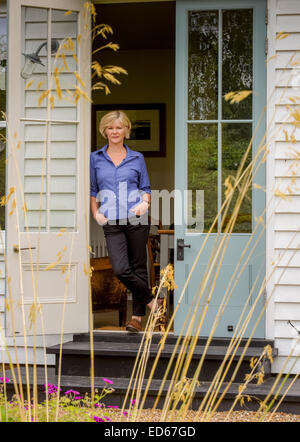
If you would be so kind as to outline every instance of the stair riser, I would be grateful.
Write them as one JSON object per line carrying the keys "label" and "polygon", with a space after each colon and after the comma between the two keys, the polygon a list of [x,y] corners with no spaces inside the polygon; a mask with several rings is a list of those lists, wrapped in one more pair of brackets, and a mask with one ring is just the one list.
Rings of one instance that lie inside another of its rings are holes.
{"label": "stair riser", "polygon": [[[106,405],[115,406],[122,408],[125,397],[125,391],[119,391],[117,390],[103,398],[101,402]],[[300,414],[300,401],[290,401],[284,400],[276,411],[285,413]],[[235,398],[228,394],[222,401],[218,407],[218,411],[228,411],[231,407]],[[194,410],[198,410],[204,397],[205,391],[200,393],[196,393],[190,408]],[[152,408],[156,400],[157,396],[150,393],[148,393],[143,409],[147,409]],[[259,402],[253,399],[251,402],[247,402],[247,411],[257,411],[259,407]],[[7,399],[8,401],[12,400],[15,393],[13,385],[9,384],[6,389]],[[45,398],[44,387],[38,387],[38,403],[45,403]],[[77,386],[75,382],[72,387],[82,395],[86,393],[90,394],[90,389]],[[165,398],[165,393],[163,392],[157,404],[157,409],[163,409]],[[238,401],[235,406],[234,410],[241,410],[245,411],[245,407],[241,407]],[[23,383],[23,388],[25,400],[27,399],[27,385]],[[30,390],[31,400],[33,396],[32,384]],[[276,400],[271,409],[271,411],[276,407],[277,403]],[[62,388],[63,392],[70,388],[66,387]],[[183,404],[180,402],[177,408]],[[264,400],[264,397],[260,398]]]}
{"label": "stair riser", "polygon": [[[130,378],[134,367],[135,358],[131,357],[126,358],[115,356],[95,356],[94,361],[94,376],[108,378],[112,377],[125,378]],[[69,376],[90,376],[90,368],[91,364],[89,355],[82,355],[76,354],[72,355],[64,354],[62,360],[62,367],[61,374]],[[211,359],[206,359],[200,372],[199,381],[212,381],[222,362],[221,360]],[[163,379],[169,363],[169,359],[163,358],[158,363],[152,379]],[[245,375],[250,372],[249,361],[243,361],[240,366],[237,374],[235,377],[235,382],[241,382],[245,380]],[[199,360],[192,360],[187,375],[188,379],[193,376],[199,364]],[[150,357],[146,369],[145,378],[149,378],[154,359]],[[224,381],[229,381],[233,373],[236,365],[233,361]],[[175,367],[175,360],[169,372],[167,378],[170,380]]]}

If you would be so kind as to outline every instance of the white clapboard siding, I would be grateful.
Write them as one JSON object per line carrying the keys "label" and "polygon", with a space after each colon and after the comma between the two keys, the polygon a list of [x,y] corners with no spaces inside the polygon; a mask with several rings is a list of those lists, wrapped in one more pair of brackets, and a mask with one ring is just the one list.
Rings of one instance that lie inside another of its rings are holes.
{"label": "white clapboard siding", "polygon": [[[274,246],[276,250],[280,250],[278,249],[285,250],[291,250],[298,249],[300,246],[300,232],[289,231],[275,231],[274,238]],[[287,224],[286,229],[288,230],[289,226]]]}
{"label": "white clapboard siding", "polygon": [[[275,125],[275,140],[278,141],[287,141],[290,143],[291,136],[295,137],[295,141],[300,141],[300,128],[295,126],[294,124],[287,122],[284,124],[280,124],[280,123]],[[288,136],[288,140],[286,139]]]}
{"label": "white clapboard siding", "polygon": [[[2,327],[3,333],[5,329],[5,266],[3,250],[2,245],[0,245],[0,331]],[[0,232],[0,233],[4,238],[4,232]]]}
{"label": "white clapboard siding", "polygon": [[[76,225],[75,213],[76,207],[77,147],[77,125],[78,111],[72,95],[77,84],[77,80],[74,73],[77,69],[76,61],[77,53],[78,17],[76,13],[65,15],[66,11],[50,10],[43,8],[36,8],[24,7],[22,12],[23,30],[25,36],[23,50],[27,53],[35,52],[39,45],[51,38],[57,39],[65,58],[59,56],[51,55],[51,67],[48,67],[48,59],[47,48],[43,48],[40,52],[41,61],[46,66],[38,65],[30,79],[24,82],[25,89],[23,102],[24,106],[24,186],[28,228],[32,231],[40,226],[41,230],[57,230],[61,228],[74,229]],[[53,105],[49,107],[47,97],[40,101],[43,92],[50,90],[54,100]],[[35,120],[43,119],[62,123],[40,123]],[[68,41],[72,41],[74,49],[65,46]],[[52,74],[59,71],[58,79]],[[49,209],[49,217],[45,216]],[[64,123],[70,120],[70,124]]]}
{"label": "white clapboard siding", "polygon": [[[299,301],[299,291],[297,286],[293,286],[293,285],[289,286],[288,291],[285,285],[277,285],[275,289],[274,296],[275,302],[282,303],[286,303],[290,305],[294,303],[298,303]],[[276,325],[275,333],[279,333],[278,337],[279,335],[280,337],[280,330],[277,329],[277,322]],[[292,335],[289,332],[288,336]],[[286,329],[290,332],[292,331],[288,329]],[[279,317],[277,320],[280,321]]]}
{"label": "white clapboard siding", "polygon": [[275,100],[278,105],[283,105],[287,104],[289,105],[293,103],[293,100],[296,100],[296,103],[300,103],[300,100],[294,97],[298,97],[300,91],[296,91],[290,87],[280,87],[278,86],[275,91]]}
{"label": "white clapboard siding", "polygon": [[[288,214],[294,213],[298,214],[298,213],[300,201],[299,191],[298,194],[294,195],[288,195],[277,197],[275,197],[275,201],[276,205],[275,213],[290,213]],[[290,230],[290,226],[288,223],[287,225]],[[291,191],[293,190],[291,187]]]}
{"label": "white clapboard siding", "polygon": [[[271,202],[269,216],[270,220],[267,247],[268,253],[267,264],[270,281],[267,288],[267,293],[270,298],[267,315],[267,336],[275,339],[275,346],[278,350],[278,356],[275,360],[271,370],[276,373],[282,370],[287,373],[290,368],[294,374],[300,370],[300,361],[291,369],[297,358],[293,355],[285,368],[284,366],[294,344],[295,331],[289,321],[300,330],[300,154],[300,136],[299,117],[300,91],[300,4],[299,0],[270,0],[268,4],[269,8],[269,23],[268,27],[269,57],[276,56],[267,63],[269,106],[268,110],[270,153],[268,168],[269,177],[267,193]],[[279,33],[289,33],[286,38],[278,38]]]}
{"label": "white clapboard siding", "polygon": [[287,227],[288,225],[289,230],[296,231],[300,231],[300,222],[299,217],[297,212],[291,213],[292,212],[286,213],[284,210],[282,214],[280,211],[276,211],[275,214],[275,219],[274,223],[275,231],[284,231]]}
{"label": "white clapboard siding", "polygon": [[[300,177],[300,161],[291,160],[289,159],[285,160],[277,159],[275,163],[275,171],[274,169],[273,173],[275,176],[275,178],[283,178],[290,177],[290,181],[291,185],[293,183],[292,178],[296,177]],[[278,184],[277,180],[275,181],[276,185]],[[280,184],[281,180],[279,180]]]}
{"label": "white clapboard siding", "polygon": [[289,69],[293,66],[297,68],[300,66],[300,53],[293,51],[280,51],[282,52],[278,52],[278,53],[275,60],[274,59],[276,69]]}
{"label": "white clapboard siding", "polygon": [[276,108],[275,119],[276,123],[279,123],[290,122],[294,121],[293,112],[297,113],[299,110],[299,105],[291,103],[288,105],[277,105]]}
{"label": "white clapboard siding", "polygon": [[289,32],[289,34],[288,38],[280,39],[278,39],[276,43],[277,49],[279,51],[288,50],[292,50],[296,51],[299,50],[299,39],[298,41],[299,36],[299,32]]}
{"label": "white clapboard siding", "polygon": [[299,1],[297,0],[277,0],[277,20],[280,15],[291,14],[299,14]]}

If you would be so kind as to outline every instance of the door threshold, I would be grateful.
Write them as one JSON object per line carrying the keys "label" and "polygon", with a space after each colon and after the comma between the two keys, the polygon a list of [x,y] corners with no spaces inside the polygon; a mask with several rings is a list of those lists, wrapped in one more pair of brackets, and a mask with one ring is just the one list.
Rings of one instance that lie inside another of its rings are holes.
{"label": "door threshold", "polygon": [[[119,334],[124,334],[124,333],[129,335],[132,336],[137,335],[135,336],[141,335],[144,331],[137,333],[130,333],[125,330],[112,330],[106,329],[104,330],[93,330],[93,333],[98,334],[105,334],[107,333],[112,334],[110,333]],[[158,331],[155,331],[151,334],[155,335],[162,334],[162,333]],[[174,333],[175,332],[172,331],[168,332],[168,335],[174,335]]]}

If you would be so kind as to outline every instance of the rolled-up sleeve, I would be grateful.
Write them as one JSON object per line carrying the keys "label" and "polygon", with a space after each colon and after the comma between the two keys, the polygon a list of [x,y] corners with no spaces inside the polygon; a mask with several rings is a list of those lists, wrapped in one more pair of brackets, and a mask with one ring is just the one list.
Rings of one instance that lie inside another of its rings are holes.
{"label": "rolled-up sleeve", "polygon": [[97,183],[96,172],[94,165],[94,161],[92,153],[90,155],[90,196],[95,197],[97,197],[97,195],[99,191]]}
{"label": "rolled-up sleeve", "polygon": [[151,191],[149,178],[145,161],[144,157],[141,153],[140,160],[140,173],[139,188],[142,192],[143,193],[147,193],[151,194]]}

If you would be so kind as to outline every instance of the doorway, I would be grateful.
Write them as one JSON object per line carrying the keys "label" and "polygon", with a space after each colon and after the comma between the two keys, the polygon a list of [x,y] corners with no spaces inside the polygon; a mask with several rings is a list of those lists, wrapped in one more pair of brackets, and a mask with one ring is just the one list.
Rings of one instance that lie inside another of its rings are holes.
{"label": "doorway", "polygon": [[[174,187],[175,103],[175,42],[176,2],[170,1],[163,2],[105,4],[96,6],[97,22],[109,24],[114,32],[109,41],[119,44],[119,50],[115,52],[109,50],[99,51],[94,58],[102,65],[117,65],[125,68],[128,74],[120,76],[121,85],[110,85],[111,94],[107,95],[97,90],[93,91],[92,128],[92,150],[103,147],[97,136],[97,114],[101,109],[120,108],[136,107],[141,109],[151,108],[154,104],[163,106],[165,119],[163,125],[160,129],[162,133],[159,149],[160,153],[148,151],[144,153],[151,186],[151,189],[172,191]],[[124,309],[111,309],[108,303],[103,302],[101,308],[95,304],[93,311],[94,325],[94,330],[125,330],[125,326],[120,323]],[[104,266],[107,253],[103,231],[91,217],[90,222],[90,242],[92,249],[93,257],[102,257]],[[106,293],[110,290],[114,293],[114,282],[110,289],[105,286],[111,278],[111,272],[110,268],[105,268],[102,276],[98,276],[100,281],[103,277],[106,281],[103,285]],[[129,319],[131,315],[131,296],[128,292],[127,297],[125,316]],[[170,224],[164,225],[165,229],[172,227],[173,217],[173,203],[170,207]],[[150,233],[156,236],[158,225],[154,224],[151,228]],[[148,263],[149,276],[151,267],[150,257]],[[143,328],[147,320],[147,315],[142,322]],[[129,139],[128,146],[132,147]],[[149,277],[149,285],[152,285]]]}

